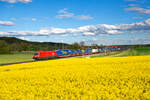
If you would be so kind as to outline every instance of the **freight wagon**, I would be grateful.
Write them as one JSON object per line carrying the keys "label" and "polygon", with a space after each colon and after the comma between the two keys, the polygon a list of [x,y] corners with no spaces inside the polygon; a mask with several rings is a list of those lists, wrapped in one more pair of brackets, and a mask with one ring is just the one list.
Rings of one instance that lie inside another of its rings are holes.
{"label": "freight wagon", "polygon": [[92,53],[94,54],[98,53],[98,49],[92,49]]}

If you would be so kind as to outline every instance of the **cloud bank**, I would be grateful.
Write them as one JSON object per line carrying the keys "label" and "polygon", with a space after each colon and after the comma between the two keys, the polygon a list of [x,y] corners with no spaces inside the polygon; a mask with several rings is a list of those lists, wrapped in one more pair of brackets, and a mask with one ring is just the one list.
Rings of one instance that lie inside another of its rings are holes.
{"label": "cloud bank", "polygon": [[3,36],[36,36],[40,35],[40,36],[57,35],[73,34],[77,35],[80,34],[86,36],[94,36],[104,34],[113,35],[127,33],[125,32],[132,33],[146,33],[150,32],[150,19],[146,19],[148,20],[143,21],[130,24],[126,24],[112,25],[103,24],[95,25],[91,25],[83,26],[76,28],[65,28],[67,29],[61,28],[52,27],[50,28],[43,28],[36,32],[37,31],[10,31],[0,32],[0,35]]}

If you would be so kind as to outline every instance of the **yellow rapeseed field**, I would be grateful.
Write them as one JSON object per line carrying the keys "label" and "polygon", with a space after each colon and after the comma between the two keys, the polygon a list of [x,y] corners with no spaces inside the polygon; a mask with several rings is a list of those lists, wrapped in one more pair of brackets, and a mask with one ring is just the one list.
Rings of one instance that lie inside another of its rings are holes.
{"label": "yellow rapeseed field", "polygon": [[0,67],[0,100],[51,100],[49,99],[55,100],[59,99],[64,100],[150,100],[150,56],[136,56],[134,57],[125,57],[103,58],[80,58],[66,59],[46,61],[35,62],[31,63],[19,64],[7,66]]}

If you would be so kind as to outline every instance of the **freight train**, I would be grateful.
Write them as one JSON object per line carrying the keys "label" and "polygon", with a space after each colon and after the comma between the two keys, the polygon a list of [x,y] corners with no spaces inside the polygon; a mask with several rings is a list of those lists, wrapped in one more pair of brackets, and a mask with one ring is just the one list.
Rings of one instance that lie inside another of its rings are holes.
{"label": "freight train", "polygon": [[69,50],[71,49],[62,50],[48,51],[35,51],[34,54],[33,59],[37,60],[48,59],[56,58],[69,57],[77,56],[88,55],[100,53],[103,53],[109,51],[113,52],[114,51],[119,51],[124,49],[122,48],[106,48],[94,49],[88,48],[90,49],[73,49]]}

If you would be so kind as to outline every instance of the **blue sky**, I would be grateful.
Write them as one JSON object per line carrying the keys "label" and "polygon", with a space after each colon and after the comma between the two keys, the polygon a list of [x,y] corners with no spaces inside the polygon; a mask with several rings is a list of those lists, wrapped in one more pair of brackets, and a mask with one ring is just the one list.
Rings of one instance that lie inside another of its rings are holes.
{"label": "blue sky", "polygon": [[147,0],[0,0],[0,36],[11,36],[31,41],[50,42],[60,42],[71,43],[83,41],[87,44],[92,44],[94,43],[107,45],[126,44],[146,44],[150,43],[150,21],[149,17],[150,13],[150,2]]}

